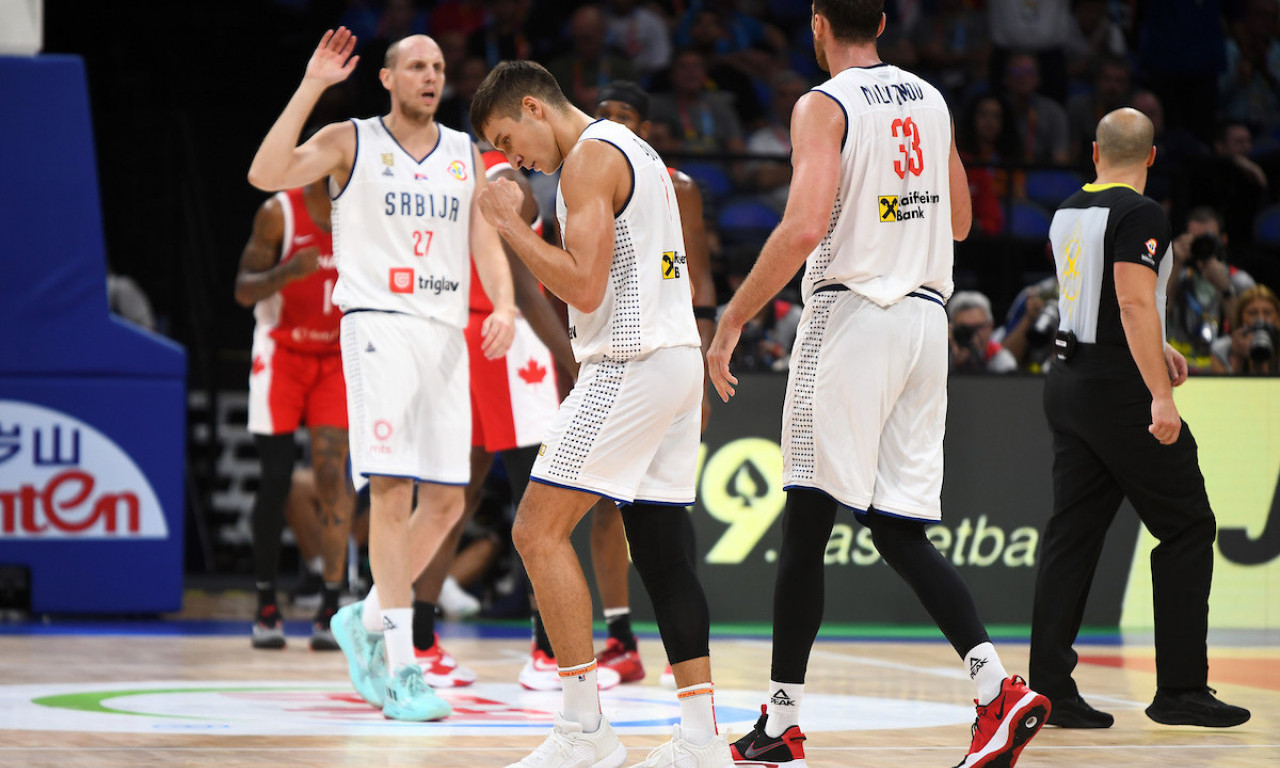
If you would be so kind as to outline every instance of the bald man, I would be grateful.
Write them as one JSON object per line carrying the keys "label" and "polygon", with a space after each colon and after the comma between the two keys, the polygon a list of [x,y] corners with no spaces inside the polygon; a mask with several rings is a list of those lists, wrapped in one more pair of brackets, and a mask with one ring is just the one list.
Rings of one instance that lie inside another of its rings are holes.
{"label": "bald man", "polygon": [[[452,709],[428,687],[413,652],[411,586],[461,514],[468,480],[471,434],[466,329],[471,256],[494,309],[481,327],[483,353],[492,359],[505,354],[513,338],[515,313],[511,273],[497,233],[476,211],[474,201],[487,182],[481,153],[467,135],[438,124],[434,117],[445,84],[444,57],[435,41],[420,34],[390,44],[378,77],[391,98],[388,115],[329,124],[299,146],[301,128],[325,89],[345,80],[356,67],[355,38],[346,28],[326,32],[310,60],[298,89],[266,136],[251,164],[249,182],[270,192],[326,179],[333,206],[333,249],[338,275],[331,302],[343,313],[340,336],[350,418],[350,455],[356,487],[371,486],[370,559],[375,586],[365,600],[339,610],[330,623],[335,639],[346,655],[356,691],[388,718],[411,721],[441,719]],[[416,483],[418,510],[412,509]]]}
{"label": "bald man", "polygon": [[1054,443],[1054,511],[1045,529],[1034,603],[1030,664],[1031,685],[1053,701],[1048,724],[1070,728],[1107,728],[1115,718],[1088,705],[1070,676],[1078,658],[1072,648],[1107,530],[1125,496],[1158,543],[1151,556],[1158,689],[1146,715],[1161,724],[1230,727],[1249,720],[1249,711],[1220,702],[1207,685],[1207,622],[1216,524],[1199,467],[1196,443],[1177,410],[1171,391],[1187,379],[1187,361],[1164,341],[1165,290],[1172,264],[1170,224],[1161,205],[1142,195],[1155,154],[1152,121],[1133,108],[1111,111],[1099,122],[1092,154],[1098,178],[1067,199],[1057,210],[1050,231],[1060,289],[1061,320],[1055,346],[1056,358],[1046,383],[1045,408]]}

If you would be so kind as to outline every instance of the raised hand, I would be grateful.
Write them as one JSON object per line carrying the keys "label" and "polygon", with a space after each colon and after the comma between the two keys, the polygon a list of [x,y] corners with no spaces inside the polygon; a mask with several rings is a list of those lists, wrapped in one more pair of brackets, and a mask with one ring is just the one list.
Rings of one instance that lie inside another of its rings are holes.
{"label": "raised hand", "polygon": [[304,77],[318,81],[328,86],[341,82],[351,74],[359,60],[359,56],[352,56],[357,39],[346,27],[340,27],[336,30],[326,31],[307,65]]}
{"label": "raised hand", "polygon": [[520,214],[524,198],[524,193],[515,182],[509,179],[500,178],[488,183],[479,193],[478,204],[484,218],[500,232],[517,222],[524,223]]}

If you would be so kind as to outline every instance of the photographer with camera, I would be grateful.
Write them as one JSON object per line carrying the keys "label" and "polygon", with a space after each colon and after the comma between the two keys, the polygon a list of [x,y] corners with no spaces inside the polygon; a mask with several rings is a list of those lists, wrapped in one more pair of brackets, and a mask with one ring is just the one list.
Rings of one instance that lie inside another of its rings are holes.
{"label": "photographer with camera", "polygon": [[1257,285],[1243,291],[1238,297],[1231,318],[1231,334],[1215,341],[1212,347],[1212,372],[1236,375],[1276,375],[1280,370],[1276,350],[1280,343],[1280,298],[1265,285]]}
{"label": "photographer with camera", "polygon": [[1173,263],[1167,294],[1169,298],[1167,335],[1169,343],[1187,358],[1190,371],[1195,374],[1211,370],[1211,344],[1222,335],[1223,322],[1232,315],[1238,291],[1254,284],[1247,274],[1230,268],[1226,264],[1227,235],[1223,231],[1222,216],[1213,208],[1203,206],[1194,209],[1188,214],[1187,230],[1173,240]]}
{"label": "photographer with camera", "polygon": [[1052,342],[1059,326],[1058,287],[1056,276],[1049,276],[1043,280],[1024,288],[1009,310],[1005,324],[994,333],[992,337],[1014,356],[1020,370],[1031,373],[1045,373],[1052,362]]}
{"label": "photographer with camera", "polygon": [[959,291],[952,296],[947,305],[949,321],[950,373],[1009,373],[1017,369],[1017,360],[1009,350],[991,338],[994,325],[990,302],[986,296],[976,291]]}

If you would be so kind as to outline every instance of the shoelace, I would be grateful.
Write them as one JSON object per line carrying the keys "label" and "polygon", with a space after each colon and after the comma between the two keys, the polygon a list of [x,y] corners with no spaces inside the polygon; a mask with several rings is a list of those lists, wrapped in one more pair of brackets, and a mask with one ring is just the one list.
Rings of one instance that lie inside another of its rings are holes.
{"label": "shoelace", "polygon": [[[558,732],[554,732],[547,739],[528,756],[519,762],[523,765],[548,765],[553,766],[562,764],[572,750],[572,744],[567,738],[561,737]],[[534,758],[539,758],[541,762],[528,762]]]}

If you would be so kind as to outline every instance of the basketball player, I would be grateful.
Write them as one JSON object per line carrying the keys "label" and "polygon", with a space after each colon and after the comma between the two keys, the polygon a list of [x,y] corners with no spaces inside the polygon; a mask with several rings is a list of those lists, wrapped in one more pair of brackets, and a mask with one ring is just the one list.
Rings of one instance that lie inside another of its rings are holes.
{"label": "basketball player", "polygon": [[533,584],[563,679],[562,708],[547,742],[517,764],[521,768],[619,768],[627,755],[600,709],[591,636],[591,598],[568,536],[578,521],[601,497],[620,502],[632,556],[650,594],[679,689],[681,720],[671,740],[654,751],[642,765],[720,768],[730,763],[727,743],[715,726],[709,656],[709,620],[706,601],[685,544],[684,508],[693,501],[702,378],[680,217],[668,172],[656,153],[638,136],[611,121],[595,121],[568,101],[551,75],[536,63],[507,61],[492,69],[472,100],[472,124],[515,165],[549,173],[561,169],[556,207],[564,248],[545,243],[520,216],[521,191],[502,179],[478,193],[481,211],[546,287],[569,304],[571,337],[581,372],[541,448],[515,521],[513,538]]}
{"label": "basketball player", "polygon": [[[617,671],[623,682],[643,680],[645,673],[630,622],[628,578],[629,558],[621,514],[613,503],[605,500],[596,505],[592,513],[591,547],[592,563],[608,629],[607,645],[596,657],[600,668]],[[695,181],[686,174],[668,166],[680,213],[693,296],[693,307],[703,351],[707,351],[715,331],[716,295],[711,273],[701,194]],[[650,128],[649,116],[650,98],[637,84],[627,81],[614,81],[601,89],[594,116],[620,123],[647,141]],[[710,411],[710,400],[704,385],[701,428],[705,430]],[[692,520],[687,516],[682,520],[689,528],[687,541],[693,546]],[[661,678],[666,684],[671,674],[669,665]]]}
{"label": "basketball player", "polygon": [[[495,357],[505,354],[513,335],[514,309],[509,268],[493,228],[474,214],[475,194],[487,184],[479,151],[465,134],[440,125],[433,119],[445,81],[443,57],[437,44],[427,36],[413,35],[388,46],[380,79],[392,99],[386,116],[330,124],[296,147],[301,126],[325,89],[346,79],[356,66],[354,35],[341,28],[324,33],[296,92],[260,146],[249,171],[250,182],[262,189],[285,188],[327,178],[334,208],[334,248],[339,278],[332,297],[342,312],[341,341],[347,386],[353,476],[370,487],[370,557],[375,586],[365,601],[341,609],[333,619],[334,636],[347,655],[353,683],[364,698],[395,720],[430,720],[447,716],[452,709],[427,686],[413,656],[411,584],[463,511],[463,491],[469,477],[468,373],[465,337],[470,252],[495,309],[482,328],[484,354]],[[416,481],[419,510],[410,510]]]}
{"label": "basketball player", "polygon": [[1095,710],[1082,698],[1071,674],[1077,659],[1073,647],[1106,533],[1126,495],[1145,526],[1160,543],[1151,553],[1158,691],[1145,714],[1159,724],[1231,727],[1249,721],[1250,711],[1219,701],[1208,686],[1207,634],[1216,524],[1199,467],[1197,444],[1179,414],[1171,390],[1187,379],[1187,360],[1164,340],[1165,291],[1172,265],[1170,223],[1161,205],[1142,194],[1155,153],[1152,122],[1138,110],[1124,108],[1107,113],[1098,124],[1093,150],[1098,179],[1062,202],[1049,230],[1058,272],[1062,318],[1057,339],[1057,358],[1046,383],[1044,404],[1054,441],[1054,511],[1046,525],[1032,621],[1030,669],[1033,680],[1054,702],[1049,722],[1063,728],[1106,728],[1114,722],[1111,714]]}
{"label": "basketball player", "polygon": [[255,324],[250,378],[249,425],[261,463],[261,477],[253,511],[253,538],[258,608],[251,641],[254,648],[284,648],[285,641],[276,592],[279,550],[296,451],[293,433],[304,421],[309,429],[318,508],[324,586],[321,604],[314,620],[310,645],[313,650],[337,650],[329,623],[337,608],[353,504],[345,475],[348,437],[346,395],[338,337],[341,314],[330,300],[337,275],[333,260],[329,197],[321,184],[310,184],[275,194],[261,205],[255,217],[252,234],[242,253],[236,284],[236,300],[244,306],[254,306]]}
{"label": "basketball player", "polygon": [[798,720],[808,658],[822,618],[825,550],[839,506],[848,507],[871,532],[878,551],[916,594],[960,656],[977,689],[977,714],[970,750],[960,766],[1011,766],[1047,716],[1050,702],[1004,671],[964,580],[925,536],[926,525],[939,521],[948,356],[946,300],[952,290],[953,238],[965,238],[971,223],[970,197],[946,105],[938,91],[919,77],[879,61],[875,41],[884,28],[883,0],[815,0],[812,21],[818,64],[832,78],[798,100],[792,118],[794,176],[784,218],[766,242],[760,258],[723,313],[708,359],[712,382],[725,401],[736,392],[728,364],[742,327],[788,281],[807,254],[803,289],[805,307],[794,348],[783,417],[784,486],[788,493],[774,602],[774,640],[769,700],[753,731],[733,745],[738,764],[781,764],[804,760]]}

